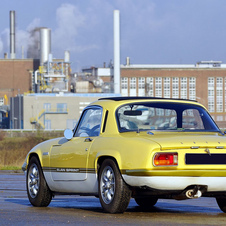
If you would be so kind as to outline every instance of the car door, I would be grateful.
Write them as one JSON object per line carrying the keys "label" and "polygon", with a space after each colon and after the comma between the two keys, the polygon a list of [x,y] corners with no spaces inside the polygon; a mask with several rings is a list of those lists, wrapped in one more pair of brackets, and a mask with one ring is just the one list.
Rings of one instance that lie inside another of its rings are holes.
{"label": "car door", "polygon": [[69,141],[64,138],[64,140],[58,144],[53,146],[50,155],[50,163],[52,179],[55,181],[66,181],[87,180],[87,168],[88,160],[90,149],[94,140],[98,138],[100,131],[101,122],[102,114],[102,108],[94,106],[96,107],[90,107],[85,110],[82,115],[78,125],[75,130],[74,137]]}

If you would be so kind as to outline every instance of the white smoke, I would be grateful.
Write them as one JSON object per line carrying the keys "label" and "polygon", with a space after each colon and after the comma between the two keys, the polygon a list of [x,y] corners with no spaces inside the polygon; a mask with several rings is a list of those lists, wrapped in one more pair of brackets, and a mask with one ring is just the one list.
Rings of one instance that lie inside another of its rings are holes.
{"label": "white smoke", "polygon": [[62,4],[56,11],[56,16],[57,28],[53,31],[52,32],[52,49],[53,49],[59,54],[63,52],[64,50],[68,50],[76,52],[81,52],[85,51],[89,49],[97,48],[97,46],[93,44],[87,45],[83,45],[79,44],[76,41],[79,35],[79,31],[87,27],[87,16],[79,10],[79,8],[74,5],[70,4]]}
{"label": "white smoke", "polygon": [[[91,49],[96,49],[99,47],[94,43],[86,43],[85,41],[81,44],[81,40],[83,40],[84,30],[86,35],[88,29],[91,29],[87,26],[92,24],[90,23],[95,23],[94,16],[88,14],[92,13],[89,8],[87,12],[82,12],[77,6],[70,4],[62,4],[56,11],[56,28],[54,29],[50,28],[52,33],[51,37],[52,47],[52,52],[55,57],[59,57],[61,58],[65,50],[69,50],[73,52],[79,53],[87,51]],[[32,22],[27,25],[26,29],[20,29],[20,27],[16,27],[16,58],[21,58],[22,53],[21,51],[23,46],[24,51],[27,55],[28,58],[38,58],[39,56],[38,50],[39,34],[39,30],[41,19],[39,18],[34,18]],[[9,56],[10,49],[10,45],[9,28],[7,28],[0,33],[0,55],[6,52]]]}
{"label": "white smoke", "polygon": [[39,18],[35,18],[32,22],[32,23],[29,24],[27,28],[28,34],[29,32],[27,43],[27,57],[30,58],[38,59],[39,57],[39,34],[40,20]]}
{"label": "white smoke", "polygon": [[0,37],[0,44],[1,42],[0,47],[0,53],[2,57],[3,55],[3,53],[8,53],[9,51],[9,28],[6,28],[1,32]]}
{"label": "white smoke", "polygon": [[[37,58],[38,56],[37,52],[38,52],[36,43],[37,37],[36,33],[34,31],[36,28],[40,26],[40,20],[39,18],[35,18],[27,27],[25,31],[23,30],[18,29],[16,32],[16,44],[17,54],[17,58],[20,58],[21,53],[21,49],[22,45],[24,48],[24,52],[27,52],[28,58]],[[30,55],[28,54],[29,50],[31,54],[31,48],[29,47],[32,47],[32,51],[36,51]]]}
{"label": "white smoke", "polygon": [[[40,19],[35,18],[27,27],[26,30],[22,30],[22,29],[16,27],[16,32],[15,36],[16,40],[16,58],[21,58],[22,54],[22,45],[24,49],[24,52],[26,52],[30,44],[31,46],[33,41],[33,40],[30,34],[31,34],[31,32],[34,28],[39,26],[40,22]],[[0,35],[0,54],[2,57],[4,53],[8,53],[8,57],[9,56],[10,48],[10,41],[9,28],[7,28],[3,30]]]}
{"label": "white smoke", "polygon": [[75,44],[75,37],[76,37],[78,33],[78,29],[83,26],[85,22],[85,18],[81,12],[80,14],[80,12],[76,6],[69,4],[62,4],[60,8],[57,9],[56,14],[57,27],[55,31],[52,32],[52,42],[54,47],[51,49],[54,49],[60,51],[67,49],[71,49]]}

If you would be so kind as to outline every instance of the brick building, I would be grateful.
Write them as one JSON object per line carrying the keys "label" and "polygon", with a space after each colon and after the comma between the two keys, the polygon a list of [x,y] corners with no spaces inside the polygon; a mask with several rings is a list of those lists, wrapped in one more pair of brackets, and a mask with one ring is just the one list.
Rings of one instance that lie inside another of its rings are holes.
{"label": "brick building", "polygon": [[[122,97],[123,96],[143,96],[188,99],[195,100],[203,104],[208,110],[219,126],[221,128],[226,128],[226,65],[216,61],[203,61],[193,65],[140,65],[132,64],[120,65],[121,82],[120,87]],[[2,82],[0,84],[0,97],[8,93],[9,96],[16,96],[18,93],[18,89],[20,89],[20,94],[29,91],[31,86],[31,75],[28,70],[35,70],[36,62],[32,60],[9,60],[4,63],[1,60],[0,62],[4,67],[0,69],[0,77],[3,74],[8,76],[1,77]],[[99,72],[98,68],[92,69],[91,76],[98,77],[102,79],[105,84],[112,82],[112,68],[104,68],[104,71]],[[25,107],[26,111],[31,111],[31,108]],[[47,94],[45,101],[50,100]],[[25,122],[24,120],[24,128],[28,128]],[[29,121],[27,116],[23,119]],[[65,96],[65,100],[70,97]],[[44,105],[39,108],[45,108]],[[53,129],[54,122],[51,127]],[[47,124],[44,128],[48,128]],[[11,64],[6,64],[11,61]]]}
{"label": "brick building", "polygon": [[3,98],[6,94],[7,98],[14,97],[18,94],[23,94],[32,90],[32,75],[33,71],[37,70],[39,65],[39,60],[29,59],[1,59],[0,62],[0,100],[5,100]]}
{"label": "brick building", "polygon": [[131,65],[129,64],[121,66],[121,94],[124,96],[147,96],[154,97],[175,98],[196,100],[202,104],[207,108],[212,116],[221,128],[226,128],[226,65],[215,61],[203,61],[193,65]]}

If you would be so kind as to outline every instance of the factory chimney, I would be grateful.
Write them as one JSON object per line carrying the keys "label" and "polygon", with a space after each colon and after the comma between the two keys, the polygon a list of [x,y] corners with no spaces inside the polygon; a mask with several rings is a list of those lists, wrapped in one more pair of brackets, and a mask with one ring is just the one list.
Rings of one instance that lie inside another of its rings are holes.
{"label": "factory chimney", "polygon": [[114,10],[114,93],[120,93],[120,14],[119,10]]}
{"label": "factory chimney", "polygon": [[10,55],[11,59],[15,59],[16,55],[15,50],[15,11],[10,11]]}
{"label": "factory chimney", "polygon": [[51,53],[51,30],[48,28],[40,28],[40,66],[43,66],[45,62],[47,62],[49,58],[49,54]]}

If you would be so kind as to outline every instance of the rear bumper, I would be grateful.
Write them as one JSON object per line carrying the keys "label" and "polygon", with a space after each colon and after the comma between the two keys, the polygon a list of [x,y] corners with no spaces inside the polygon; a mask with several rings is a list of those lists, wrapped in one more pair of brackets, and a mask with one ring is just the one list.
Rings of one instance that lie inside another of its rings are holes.
{"label": "rear bumper", "polygon": [[133,187],[139,187],[146,186],[153,189],[169,191],[172,190],[176,191],[176,190],[180,191],[185,189],[189,186],[194,185],[202,185],[207,186],[207,192],[219,192],[226,191],[226,175],[225,177],[217,176],[219,177],[214,177],[208,176],[210,177],[184,176],[132,176],[123,174],[122,176],[125,182],[129,185]]}

